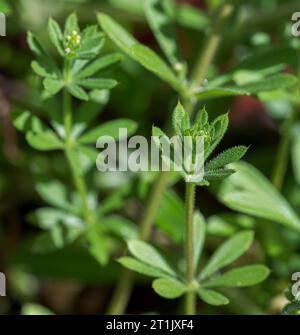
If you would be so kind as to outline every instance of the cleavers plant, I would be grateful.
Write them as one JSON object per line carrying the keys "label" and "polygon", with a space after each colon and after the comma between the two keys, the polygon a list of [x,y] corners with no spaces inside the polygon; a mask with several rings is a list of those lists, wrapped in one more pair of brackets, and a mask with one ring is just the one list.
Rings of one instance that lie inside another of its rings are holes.
{"label": "cleavers plant", "polygon": [[[223,179],[235,172],[225,167],[229,164],[240,160],[247,151],[247,147],[237,146],[223,152],[213,159],[205,163],[203,180],[197,183],[190,182],[187,174],[183,173],[186,185],[185,220],[185,260],[183,269],[177,266],[171,266],[172,262],[159,253],[153,246],[138,240],[128,241],[128,247],[133,257],[123,257],[118,261],[123,265],[142,274],[156,278],[153,283],[153,289],[164,298],[173,299],[186,294],[184,313],[189,314],[196,314],[196,294],[205,302],[212,305],[224,305],[229,303],[229,299],[219,292],[215,290],[224,287],[244,287],[254,285],[264,280],[269,274],[268,268],[262,265],[250,265],[232,269],[222,274],[220,270],[233,262],[249,249],[253,241],[253,232],[249,231],[239,232],[225,242],[216,250],[203,268],[199,269],[199,262],[205,239],[206,226],[202,215],[198,212],[194,212],[196,186],[209,185],[209,181],[217,179]],[[228,115],[226,114],[220,116],[210,124],[206,110],[202,109],[196,117],[195,123],[191,125],[189,116],[179,102],[173,113],[173,127],[177,136],[183,140],[183,136],[191,136],[195,138],[199,136],[204,137],[204,157],[206,162],[222,139],[228,127]],[[153,127],[153,136],[167,136],[159,128]]]}
{"label": "cleavers plant", "polygon": [[[44,90],[42,94],[43,99],[42,103],[44,113],[37,114],[27,111],[17,111],[14,115],[14,123],[17,129],[25,133],[27,141],[34,149],[45,152],[60,150],[64,153],[71,171],[76,191],[70,194],[67,187],[60,181],[54,181],[47,183],[37,183],[37,192],[51,207],[40,208],[30,215],[30,220],[45,231],[36,241],[34,248],[36,252],[47,252],[62,248],[71,243],[78,241],[83,247],[87,246],[89,251],[101,264],[105,264],[114,248],[113,242],[109,236],[111,234],[124,238],[136,236],[134,226],[127,220],[120,218],[104,217],[105,212],[98,207],[96,194],[88,189],[86,178],[88,172],[96,161],[97,151],[89,145],[94,144],[101,135],[109,135],[118,139],[118,128],[127,128],[129,136],[136,130],[136,123],[127,119],[118,119],[103,124],[95,128],[90,129],[90,125],[102,108],[109,97],[109,90],[118,84],[115,80],[100,77],[99,73],[119,63],[123,56],[117,53],[98,56],[105,42],[104,35],[98,31],[97,26],[89,26],[81,31],[78,23],[77,16],[74,12],[67,18],[63,33],[57,22],[50,18],[48,26],[49,37],[60,57],[60,64],[57,66],[55,59],[47,53],[32,33],[28,33],[28,45],[37,58],[32,64],[32,68],[42,80]],[[74,108],[73,97],[82,102],[75,113]],[[49,108],[54,104],[55,108]]]}
{"label": "cleavers plant", "polygon": [[[234,10],[233,1],[220,1],[213,10],[211,21],[208,25],[207,34],[201,47],[201,51],[191,71],[187,62],[183,57],[177,41],[174,25],[176,18],[176,9],[173,3],[167,0],[145,0],[142,7],[148,23],[165,57],[165,60],[153,50],[142,44],[111,17],[103,13],[98,13],[98,20],[103,30],[120,50],[170,86],[183,103],[184,108],[190,116],[193,116],[196,106],[204,101],[221,98],[243,95],[252,95],[260,98],[269,92],[279,92],[287,94],[287,90],[296,85],[298,79],[294,75],[282,73],[282,66],[275,62],[270,65],[266,64],[265,56],[261,55],[262,60],[255,54],[247,58],[224,74],[219,76],[210,74],[215,57],[221,43],[224,30]],[[140,239],[146,241],[150,239],[153,225],[156,220],[162,198],[168,184],[168,174],[161,171],[149,195],[144,214],[141,219],[139,233]],[[108,314],[122,314],[126,309],[133,283],[133,276],[125,270],[117,285],[116,290],[108,310]],[[211,171],[212,175],[207,172],[207,178],[230,176],[231,170]],[[219,168],[211,166],[212,170]]]}

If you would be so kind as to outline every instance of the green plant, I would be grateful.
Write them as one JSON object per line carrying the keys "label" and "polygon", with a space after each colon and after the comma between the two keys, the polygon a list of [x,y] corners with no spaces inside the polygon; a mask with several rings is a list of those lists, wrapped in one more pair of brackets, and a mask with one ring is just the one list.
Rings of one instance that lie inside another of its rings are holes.
{"label": "green plant", "polygon": [[[147,20],[166,59],[164,59],[153,50],[139,42],[111,17],[103,13],[98,14],[98,20],[103,30],[116,45],[121,50],[131,58],[152,73],[165,82],[179,95],[188,114],[193,116],[197,104],[214,99],[244,95],[252,95],[264,99],[268,93],[272,95],[275,91],[287,95],[287,90],[297,84],[297,76],[281,73],[283,68],[280,63],[282,58],[276,60],[271,65],[266,54],[255,54],[243,60],[223,75],[210,75],[209,71],[212,66],[216,54],[222,41],[222,34],[233,11],[233,5],[231,1],[222,2],[214,8],[211,22],[207,23],[209,33],[204,40],[200,54],[192,70],[183,57],[177,41],[174,26],[176,16],[173,11],[169,1],[152,0],[143,2],[143,10]],[[150,237],[153,225],[157,217],[161,200],[168,183],[168,173],[161,172],[158,177],[150,193],[143,217],[140,222],[139,235],[146,242]],[[123,313],[127,304],[133,283],[133,277],[128,272],[124,272],[108,310],[109,315]],[[295,95],[291,94],[289,99],[295,99]],[[272,52],[270,51],[270,60]]]}
{"label": "green plant", "polygon": [[[197,185],[209,185],[210,180],[222,179],[232,174],[234,170],[226,168],[227,165],[242,158],[248,149],[243,146],[238,146],[225,151],[204,165],[204,178],[197,183],[189,181],[189,175],[183,168],[183,176],[186,182],[185,223],[185,263],[184,270],[170,266],[170,262],[149,244],[138,240],[128,242],[129,251],[136,258],[124,257],[119,260],[121,264],[140,273],[157,278],[153,283],[153,289],[164,298],[173,299],[186,294],[185,314],[195,314],[196,310],[195,301],[195,295],[198,294],[202,300],[213,305],[223,305],[229,303],[228,298],[213,289],[223,287],[242,287],[254,285],[266,279],[269,273],[269,269],[262,265],[252,265],[233,269],[220,275],[218,271],[224,267],[231,264],[249,248],[253,241],[253,233],[249,231],[238,233],[219,247],[203,268],[199,270],[198,266],[205,238],[206,225],[200,213],[194,213],[195,191]],[[205,108],[197,114],[195,123],[191,126],[189,117],[182,106],[178,104],[173,114],[173,127],[177,136],[183,141],[184,136],[192,136],[192,156],[194,160],[197,153],[195,143],[197,137],[203,137],[205,163],[222,139],[228,127],[228,114],[219,117],[210,124]],[[153,136],[166,136],[160,128],[153,127]]]}
{"label": "green plant", "polygon": [[[63,33],[57,22],[50,18],[48,26],[48,31],[51,41],[60,57],[60,65],[56,63],[55,59],[48,54],[32,33],[28,33],[28,45],[38,59],[31,63],[33,71],[42,79],[43,88],[42,99],[42,105],[46,112],[37,114],[27,111],[17,111],[14,115],[14,123],[17,129],[25,133],[27,141],[34,149],[45,152],[61,150],[67,159],[77,191],[69,192],[67,186],[60,181],[41,182],[37,184],[36,190],[44,201],[51,206],[38,209],[30,215],[29,219],[36,225],[44,231],[37,239],[34,246],[34,252],[44,253],[62,248],[77,241],[83,247],[87,246],[89,251],[101,264],[105,264],[108,260],[110,253],[116,248],[116,244],[111,235],[123,238],[136,237],[136,229],[132,223],[118,216],[106,216],[112,210],[108,207],[105,211],[105,202],[109,206],[110,199],[104,200],[103,205],[99,208],[97,201],[97,196],[92,189],[88,189],[86,179],[89,171],[96,161],[97,151],[89,146],[95,143],[100,136],[108,135],[118,139],[118,129],[122,127],[127,129],[130,136],[136,129],[136,123],[128,119],[119,119],[108,122],[94,128],[90,128],[91,123],[101,111],[109,96],[109,90],[118,85],[115,80],[98,76],[101,72],[119,63],[123,57],[119,53],[109,54],[98,57],[105,41],[103,34],[99,32],[97,26],[88,26],[82,32],[78,24],[77,16],[73,13],[67,18]],[[77,98],[81,103],[76,111],[72,98]],[[57,98],[63,102],[57,105]]]}

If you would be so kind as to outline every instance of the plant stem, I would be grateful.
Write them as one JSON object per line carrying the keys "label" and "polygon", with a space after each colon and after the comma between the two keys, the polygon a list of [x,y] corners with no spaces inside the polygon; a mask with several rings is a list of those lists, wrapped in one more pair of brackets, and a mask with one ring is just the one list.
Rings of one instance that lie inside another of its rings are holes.
{"label": "plant stem", "polygon": [[[214,25],[203,46],[203,50],[208,50],[199,55],[199,59],[192,75],[194,86],[200,86],[206,77],[208,70],[220,45],[223,29],[233,9],[232,5],[225,3],[221,8],[216,17]],[[140,224],[140,235],[145,242],[149,239],[152,227],[154,221],[167,184],[167,178],[168,174],[165,172],[161,172],[153,187],[145,212]],[[123,269],[115,289],[112,300],[108,308],[107,314],[112,314],[116,315],[123,314],[126,309],[131,293],[134,280],[134,276],[128,276],[129,269]],[[196,101],[192,98],[188,98],[184,97],[187,112],[192,116]],[[122,292],[122,288],[126,288],[126,292]]]}
{"label": "plant stem", "polygon": [[186,282],[191,291],[186,293],[185,310],[185,314],[190,315],[195,315],[195,304],[196,300],[195,297],[195,293],[192,291],[193,287],[194,277],[193,256],[194,252],[193,243],[193,216],[195,200],[195,185],[192,183],[187,183],[186,186],[186,201],[185,199],[186,223],[185,246],[186,268]]}
{"label": "plant stem", "polygon": [[297,115],[295,107],[293,110],[285,121],[283,127],[283,131],[276,156],[274,168],[272,178],[272,182],[275,187],[279,190],[283,187],[282,186],[286,172],[288,163],[289,151],[290,138],[291,130]]}
{"label": "plant stem", "polygon": [[233,10],[233,5],[225,2],[221,7],[215,20],[215,23],[210,33],[207,38],[204,42],[202,50],[195,67],[192,78],[194,83],[194,87],[196,88],[202,84],[206,77],[208,72],[209,68],[213,61],[221,42],[221,38],[225,25]]}

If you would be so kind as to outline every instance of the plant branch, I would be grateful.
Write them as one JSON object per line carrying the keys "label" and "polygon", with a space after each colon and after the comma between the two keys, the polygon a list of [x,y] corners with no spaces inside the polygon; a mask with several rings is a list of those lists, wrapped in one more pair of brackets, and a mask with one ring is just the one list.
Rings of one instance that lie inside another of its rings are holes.
{"label": "plant branch", "polygon": [[186,218],[186,223],[185,246],[186,268],[186,282],[191,291],[186,293],[185,310],[186,315],[195,315],[195,293],[193,290],[194,275],[193,256],[194,252],[193,243],[193,216],[195,200],[195,185],[191,183],[186,183],[186,194],[185,207],[186,215],[185,220]]}
{"label": "plant branch", "polygon": [[[233,9],[232,5],[225,2],[218,13],[214,25],[203,46],[204,52],[199,56],[200,58],[193,72],[192,77],[195,85],[200,86],[205,78],[209,68],[220,45],[223,29]],[[140,224],[140,235],[143,240],[147,241],[150,237],[151,232],[154,220],[155,220],[159,206],[166,188],[168,174],[164,172],[161,172],[153,187],[146,207],[145,212]],[[117,284],[112,300],[107,313],[116,315],[123,314],[126,309],[131,293],[134,280],[134,276],[128,276],[129,269],[124,269]],[[183,97],[187,112],[192,116],[196,101],[192,98],[186,99],[186,97]],[[122,287],[126,287],[126,292],[122,292]]]}
{"label": "plant branch", "polygon": [[293,125],[296,118],[297,113],[295,107],[285,121],[283,127],[283,131],[277,152],[275,160],[274,168],[272,178],[271,180],[274,186],[279,190],[281,190],[286,172],[288,163],[289,153],[290,136]]}
{"label": "plant branch", "polygon": [[194,87],[198,87],[201,86],[207,75],[209,68],[213,61],[221,42],[221,39],[223,31],[228,19],[233,11],[233,5],[229,3],[225,2],[220,8],[211,31],[205,40],[203,44],[202,51],[194,68],[192,78]]}

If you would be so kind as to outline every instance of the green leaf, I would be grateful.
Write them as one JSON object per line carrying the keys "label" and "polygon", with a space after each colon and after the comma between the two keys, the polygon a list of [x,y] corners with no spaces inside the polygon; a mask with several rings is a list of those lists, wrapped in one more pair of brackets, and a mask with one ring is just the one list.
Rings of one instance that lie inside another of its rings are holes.
{"label": "green leaf", "polygon": [[265,280],[270,274],[270,270],[266,266],[260,265],[248,265],[250,266],[245,266],[231,270],[220,276],[209,281],[209,282],[205,283],[205,287],[245,287],[255,285]]}
{"label": "green leaf", "polygon": [[204,100],[220,98],[233,96],[246,95],[250,95],[250,93],[245,90],[244,90],[237,88],[216,87],[212,88],[208,87],[209,88],[204,88],[199,92],[195,93],[195,97],[199,100]]}
{"label": "green leaf", "polygon": [[49,73],[58,75],[59,71],[55,63],[52,59],[44,49],[39,42],[31,32],[28,32],[27,37],[27,41],[28,45],[32,52],[36,55],[41,66],[45,67],[46,71]]}
{"label": "green leaf", "polygon": [[213,290],[205,289],[201,288],[197,291],[199,296],[204,302],[205,302],[210,305],[216,306],[220,306],[225,305],[229,303],[229,299],[220,293]]}
{"label": "green leaf", "polygon": [[287,65],[291,65],[295,70],[297,66],[297,50],[291,47],[279,47],[275,48],[272,44],[272,46],[262,50],[257,50],[252,54],[246,57],[237,65],[230,72],[234,72],[241,69],[246,70],[251,70],[256,71],[263,70],[270,67],[276,66],[279,64]]}
{"label": "green leaf", "polygon": [[289,204],[279,192],[275,188],[263,174],[254,167],[245,162],[237,162],[230,165],[230,168],[234,168],[237,172],[229,178],[228,178],[218,187],[217,195],[220,201],[230,208],[239,212],[274,221],[294,229],[299,232],[300,230],[300,222],[299,218]]}
{"label": "green leaf", "polygon": [[42,315],[54,315],[54,313],[45,307],[41,305],[37,304],[29,303],[27,303],[23,305],[21,311],[21,315],[35,315],[33,316]]}
{"label": "green leaf", "polygon": [[104,34],[98,32],[97,25],[92,25],[94,26],[89,26],[82,32],[81,36],[82,36],[79,50],[76,51],[76,57],[80,59],[84,59],[88,60],[97,57],[104,44],[105,40],[104,38]]}
{"label": "green leaf", "polygon": [[84,90],[79,86],[75,84],[71,84],[67,86],[67,89],[70,94],[76,98],[80,100],[87,101],[89,100],[89,97],[85,90]]}
{"label": "green leaf", "polygon": [[38,75],[42,77],[55,79],[56,77],[57,79],[57,73],[53,72],[52,73],[48,72],[47,68],[44,67],[36,61],[33,61],[31,64],[31,66],[34,72]]}
{"label": "green leaf", "polygon": [[217,170],[213,170],[205,171],[205,173],[204,178],[208,181],[217,180],[221,180],[226,178],[230,176],[234,173],[235,173],[235,170],[229,169],[215,169]]}
{"label": "green leaf", "polygon": [[71,229],[64,227],[60,227],[56,226],[48,232],[46,232],[39,234],[34,243],[33,248],[33,253],[43,254],[55,251],[56,250],[61,249],[74,242],[82,235],[83,231],[80,227],[80,229],[75,228]]}
{"label": "green leaf", "polygon": [[204,128],[207,124],[209,119],[208,114],[205,107],[204,107],[197,113],[195,123],[196,124],[201,128]]}
{"label": "green leaf", "polygon": [[168,263],[160,253],[153,247],[151,245],[139,240],[133,240],[128,242],[128,247],[131,254],[141,261],[166,273],[172,276],[176,276],[176,274],[172,268],[170,267]]}
{"label": "green leaf", "polygon": [[292,163],[295,179],[298,185],[300,185],[300,133],[297,131],[294,136],[292,143],[291,149]]}
{"label": "green leaf", "polygon": [[210,276],[225,266],[230,264],[240,257],[243,254],[247,251],[253,242],[253,232],[249,231],[244,231],[246,232],[241,232],[236,234],[225,242],[220,246],[218,248],[214,253],[206,265],[203,269],[200,274],[200,279],[202,280]]}
{"label": "green leaf", "polygon": [[157,215],[156,222],[157,226],[171,238],[174,242],[178,243],[183,240],[185,217],[184,205],[181,199],[174,191],[170,190],[166,190],[161,200]]}
{"label": "green leaf", "polygon": [[130,221],[118,215],[112,215],[110,216],[106,216],[105,218],[101,219],[101,229],[105,229],[107,232],[119,237],[123,240],[127,240],[134,239],[138,238],[138,230],[137,225],[134,224]]}
{"label": "green leaf", "polygon": [[179,63],[180,57],[176,39],[176,35],[172,20],[167,10],[167,1],[163,0],[143,0],[145,12],[148,21],[151,28],[154,33],[157,40],[165,54],[168,59],[173,66]]}
{"label": "green leaf", "polygon": [[190,121],[188,113],[187,113],[183,107],[179,101],[173,113],[172,118],[173,127],[176,134],[176,135],[181,136],[182,136],[185,130],[189,128],[190,128]]}
{"label": "green leaf", "polygon": [[48,22],[48,32],[51,40],[53,44],[57,49],[60,55],[64,57],[65,56],[63,48],[63,35],[61,30],[57,22],[51,18],[50,18]]}
{"label": "green leaf", "polygon": [[89,251],[93,257],[97,260],[100,265],[105,265],[108,263],[109,257],[111,250],[111,241],[105,237],[102,233],[97,230],[95,226],[94,226],[87,232],[86,237],[89,243]]}
{"label": "green leaf", "polygon": [[196,211],[193,217],[193,245],[194,249],[193,260],[193,265],[196,272],[198,270],[197,269],[202,252],[204,245],[205,238],[206,234],[206,229],[205,220],[201,213],[197,212]]}
{"label": "green leaf", "polygon": [[11,5],[6,1],[8,0],[1,0],[0,3],[0,12],[6,15],[10,15],[12,11]]}
{"label": "green leaf", "polygon": [[28,133],[26,132],[31,131],[38,133],[44,131],[44,127],[40,119],[28,111],[14,111],[12,114],[13,122],[14,126],[20,131],[24,133]]}
{"label": "green leaf", "polygon": [[119,119],[111,121],[110,121],[85,133],[79,140],[80,143],[84,143],[87,144],[92,143],[96,143],[100,136],[110,136],[114,138],[116,140],[121,140],[125,139],[121,137],[119,139],[119,128],[123,128],[127,129],[127,136],[131,136],[136,130],[137,129],[137,125],[134,121],[127,119]]}
{"label": "green leaf", "polygon": [[64,142],[63,144],[53,131],[46,131],[42,133],[34,133],[30,131],[30,132],[27,133],[26,138],[28,142],[34,149],[42,151],[48,151],[62,149],[64,146]]}
{"label": "green leaf", "polygon": [[124,52],[130,55],[131,55],[131,49],[138,41],[131,35],[120,25],[117,22],[107,15],[100,12],[97,16],[99,22],[103,30],[114,43]]}
{"label": "green leaf", "polygon": [[240,85],[237,89],[254,94],[255,94],[268,91],[273,91],[275,90],[288,88],[292,86],[297,85],[296,84],[298,80],[296,76],[285,74],[278,74],[270,77],[259,80],[259,81],[243,85]]}
{"label": "green leaf", "polygon": [[190,29],[194,29],[198,31],[203,31],[210,26],[210,21],[205,12],[193,6],[184,3],[181,5],[174,6],[174,10],[175,14],[174,17],[179,24]]}
{"label": "green leaf", "polygon": [[67,195],[67,188],[61,182],[57,181],[50,181],[52,182],[42,183],[37,183],[36,188],[36,190],[40,197],[47,203],[55,207],[61,208],[62,209],[68,212],[73,212],[74,210],[73,206],[72,206],[68,200]]}
{"label": "green leaf", "polygon": [[55,79],[50,78],[46,78],[43,82],[44,87],[48,94],[49,92],[50,96],[52,96],[56,94],[63,88],[64,84],[62,81]]}
{"label": "green leaf", "polygon": [[181,83],[172,70],[164,61],[160,56],[159,56],[151,49],[141,44],[136,44],[131,48],[131,52],[134,58],[143,66],[148,70],[163,80],[167,82],[177,91],[181,91],[182,87]]}
{"label": "green leaf", "polygon": [[95,74],[104,69],[106,69],[111,66],[115,64],[120,62],[123,58],[122,54],[117,53],[113,53],[100,58],[87,65],[76,74],[76,78],[81,79],[89,77]]}
{"label": "green leaf", "polygon": [[80,80],[76,81],[77,84],[87,89],[97,89],[102,90],[107,89],[111,89],[113,88],[118,84],[117,81],[110,79],[82,79],[84,80]]}
{"label": "green leaf", "polygon": [[130,257],[123,257],[119,259],[117,261],[125,267],[133,271],[137,272],[146,276],[157,278],[158,277],[163,277],[167,275],[162,271],[154,267],[149,266],[149,265],[139,261],[134,258]]}
{"label": "green leaf", "polygon": [[47,208],[41,208],[37,210],[30,214],[29,219],[37,226],[42,229],[47,230],[51,230],[56,226],[61,225],[60,224],[69,228],[84,228],[84,224],[82,220],[77,216],[71,214],[65,211],[60,210],[55,208],[51,208],[45,207]]}
{"label": "green leaf", "polygon": [[159,295],[167,299],[174,299],[178,298],[184,294],[187,290],[187,287],[182,283],[176,280],[169,278],[159,278],[161,279],[157,279],[153,282],[152,286],[155,292]]}
{"label": "green leaf", "polygon": [[220,154],[215,158],[208,162],[205,166],[205,170],[209,171],[210,170],[215,170],[223,167],[229,164],[237,161],[241,159],[246,153],[248,149],[248,147],[244,146],[238,146],[228,149]]}
{"label": "green leaf", "polygon": [[75,13],[73,13],[69,15],[65,23],[65,25],[64,34],[66,35],[70,34],[74,31],[79,32],[80,28],[79,29],[77,14]]}
{"label": "green leaf", "polygon": [[222,115],[221,115],[215,119],[211,125],[211,127],[214,131],[214,135],[212,140],[208,149],[205,153],[205,160],[207,159],[217,146],[220,142],[224,136],[227,130],[229,121],[228,115],[227,113]]}

